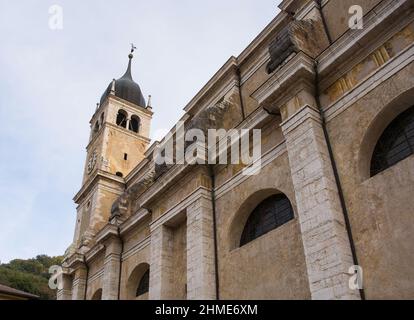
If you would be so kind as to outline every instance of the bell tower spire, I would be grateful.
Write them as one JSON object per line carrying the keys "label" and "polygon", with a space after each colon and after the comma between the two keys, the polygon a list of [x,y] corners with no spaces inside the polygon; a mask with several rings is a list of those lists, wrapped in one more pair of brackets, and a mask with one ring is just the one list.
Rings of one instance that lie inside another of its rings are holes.
{"label": "bell tower spire", "polygon": [[120,196],[125,189],[125,179],[128,175],[144,158],[144,154],[150,143],[150,126],[153,113],[147,106],[139,85],[132,78],[132,70],[131,66],[134,52],[136,47],[131,43],[131,50],[128,56],[129,60],[127,70],[121,78],[111,81],[101,98],[100,102],[90,122],[91,130],[89,142],[87,146],[87,155],[84,172],[82,187],[74,199],[78,206],[77,222],[74,239],[74,245],[76,249],[90,247],[93,237],[108,221],[110,216],[112,203]]}
{"label": "bell tower spire", "polygon": [[134,55],[133,54],[136,48],[131,42],[131,50],[129,55],[128,56],[129,60],[127,69],[123,77],[121,78],[127,77],[131,79],[132,81],[132,73],[131,68],[132,60],[134,57]]}

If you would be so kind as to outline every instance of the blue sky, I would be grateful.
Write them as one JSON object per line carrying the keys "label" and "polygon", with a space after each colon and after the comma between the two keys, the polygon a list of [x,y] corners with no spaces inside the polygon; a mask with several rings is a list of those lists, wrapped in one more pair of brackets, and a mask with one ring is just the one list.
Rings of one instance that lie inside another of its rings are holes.
{"label": "blue sky", "polygon": [[[112,78],[118,78],[124,73],[131,41],[137,46],[133,67],[133,77],[139,83],[144,94],[153,96],[154,118],[152,124],[152,137],[158,138],[182,116],[184,106],[223,64],[232,55],[237,56],[276,15],[278,0],[221,0],[199,1],[169,0],[141,1],[134,0],[106,1],[58,1],[0,0],[0,29],[2,36],[0,47],[0,197],[0,261],[4,263],[15,258],[29,258],[40,254],[61,255],[72,241],[76,210],[72,198],[80,187],[89,131],[89,120],[101,95]],[[49,29],[49,7],[56,4],[63,8],[63,30]]]}

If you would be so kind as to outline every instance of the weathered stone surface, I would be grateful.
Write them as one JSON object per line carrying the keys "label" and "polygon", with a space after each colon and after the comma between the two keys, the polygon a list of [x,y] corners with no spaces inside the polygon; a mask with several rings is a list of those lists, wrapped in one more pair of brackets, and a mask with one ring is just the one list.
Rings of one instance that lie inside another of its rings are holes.
{"label": "weathered stone surface", "polygon": [[[254,176],[243,176],[244,164],[215,165],[211,170],[206,166],[187,166],[181,173],[179,165],[156,167],[152,157],[156,144],[148,148],[151,113],[143,109],[142,135],[132,135],[113,124],[120,107],[129,113],[137,108],[115,97],[100,107],[92,122],[104,114],[105,126],[93,135],[88,150],[88,157],[96,151],[97,160],[90,176],[86,173],[82,189],[75,197],[78,207],[76,232],[65,263],[73,270],[58,298],[87,299],[96,298],[117,299],[119,289],[121,299],[216,299],[216,274],[219,280],[220,299],[359,299],[359,292],[349,288],[349,267],[354,264],[345,223],[315,95],[315,71],[319,73],[320,103],[327,127],[349,216],[358,261],[364,272],[364,291],[367,299],[414,298],[414,254],[410,244],[414,241],[413,216],[414,157],[411,156],[378,175],[370,177],[369,169],[373,150],[382,132],[395,117],[414,104],[413,12],[408,1],[372,0],[364,2],[366,29],[349,32],[344,29],[349,1],[329,0],[323,8],[333,38],[338,40],[329,47],[319,11],[314,1],[294,0],[281,3],[293,14],[281,12],[238,58],[232,57],[185,108],[185,129],[198,128],[205,131],[211,128],[261,129],[262,169]],[[281,193],[290,200],[295,218],[241,247],[239,242],[249,215],[267,197]],[[103,251],[101,233],[108,224],[113,227],[118,226],[124,243],[123,252],[111,241]],[[150,269],[149,292],[136,298],[136,291],[142,272]],[[211,190],[215,194],[218,270],[215,265]],[[89,269],[86,295],[86,271],[80,262],[84,253]],[[123,150],[127,150],[129,161],[124,160]],[[114,175],[118,171],[124,174],[122,178]],[[267,99],[266,112],[261,104]]]}
{"label": "weathered stone surface", "polygon": [[286,140],[297,204],[299,220],[301,229],[311,293],[313,299],[359,299],[359,293],[349,289],[349,277],[346,272],[354,264],[347,234],[342,210],[340,204],[338,192],[322,127],[319,111],[306,105],[294,115],[285,121],[282,125]]}
{"label": "weathered stone surface", "polygon": [[102,300],[118,300],[120,275],[120,260],[122,252],[122,247],[120,239],[116,238],[111,238],[106,241],[105,246],[104,270],[103,277]]}
{"label": "weathered stone surface", "polygon": [[75,272],[74,277],[73,275],[72,292],[72,300],[85,300],[85,296],[86,284],[87,280],[86,278],[87,274],[87,270],[84,266],[80,266]]}
{"label": "weathered stone surface", "polygon": [[173,299],[173,285],[172,280],[174,271],[173,260],[173,249],[172,245],[173,237],[173,231],[169,228],[165,226],[161,226],[151,232],[151,246],[150,277],[149,299]]}
{"label": "weathered stone surface", "polygon": [[200,198],[187,208],[187,298],[200,300],[215,299],[216,297],[214,254],[213,213],[211,199]]}

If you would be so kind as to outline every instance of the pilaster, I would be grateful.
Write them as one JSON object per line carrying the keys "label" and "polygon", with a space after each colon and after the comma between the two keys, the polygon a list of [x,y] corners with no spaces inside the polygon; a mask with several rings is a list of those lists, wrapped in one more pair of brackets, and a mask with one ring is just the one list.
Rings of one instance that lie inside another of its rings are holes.
{"label": "pilaster", "polygon": [[187,208],[187,299],[200,299],[204,300],[216,298],[215,267],[214,258],[214,243],[213,220],[213,215],[211,199],[207,199],[204,197],[200,197]]}
{"label": "pilaster", "polygon": [[85,265],[84,266],[83,264],[78,266],[74,272],[72,288],[72,300],[86,300],[85,293],[86,289],[87,277],[87,271]]}
{"label": "pilaster", "polygon": [[173,232],[168,226],[160,225],[151,231],[151,242],[150,277],[149,300],[173,299],[173,271],[174,273],[173,264]]}
{"label": "pilaster", "polygon": [[323,131],[321,118],[317,108],[305,105],[281,124],[285,136],[295,193],[299,221],[301,230],[310,288],[312,299],[360,299],[359,292],[349,289],[349,280],[348,269],[354,264],[339,198],[338,192],[327,146]]}
{"label": "pilaster", "polygon": [[115,237],[109,237],[105,242],[106,251],[105,249],[104,269],[103,280],[102,296],[102,300],[118,300],[119,285],[120,275],[120,262],[122,251],[122,247],[120,238]]}
{"label": "pilaster", "polygon": [[57,300],[72,300],[72,278],[69,274],[63,273],[59,276],[62,277],[58,280],[60,280],[62,285],[61,289],[58,289],[57,294]]}

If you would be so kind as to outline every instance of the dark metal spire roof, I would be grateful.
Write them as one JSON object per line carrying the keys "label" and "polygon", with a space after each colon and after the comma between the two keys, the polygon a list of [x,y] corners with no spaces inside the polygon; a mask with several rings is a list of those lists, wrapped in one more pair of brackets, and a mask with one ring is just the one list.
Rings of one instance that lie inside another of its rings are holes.
{"label": "dark metal spire roof", "polygon": [[[125,73],[122,77],[115,81],[115,96],[121,98],[134,104],[145,108],[146,104],[145,99],[138,84],[132,79],[131,66],[131,62],[133,57],[132,50],[129,56],[129,61],[127,69]],[[102,105],[111,92],[113,83],[111,82],[104,93],[101,98],[100,103]]]}

